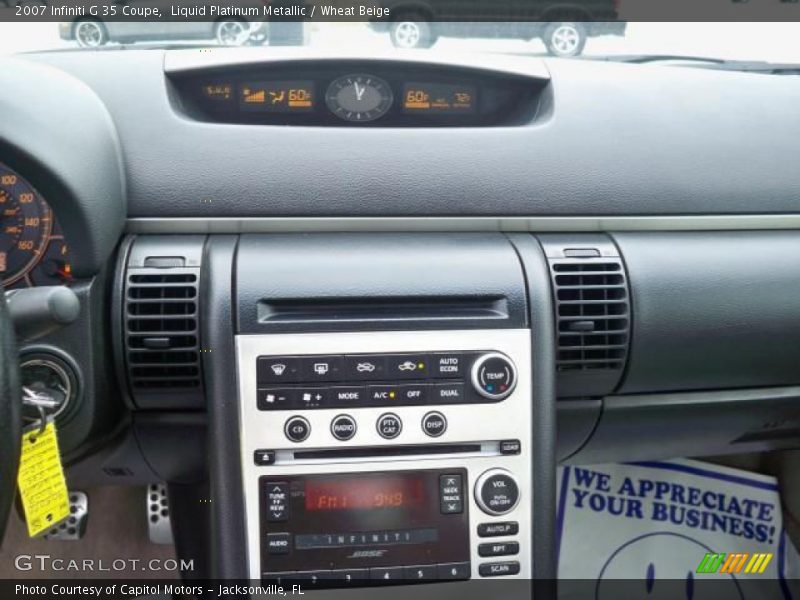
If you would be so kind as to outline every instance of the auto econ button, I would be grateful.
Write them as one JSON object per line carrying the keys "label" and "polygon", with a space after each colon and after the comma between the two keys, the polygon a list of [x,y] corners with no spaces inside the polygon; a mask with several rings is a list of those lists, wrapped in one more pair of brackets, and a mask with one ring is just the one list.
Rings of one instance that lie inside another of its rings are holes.
{"label": "auto econ button", "polygon": [[425,434],[431,437],[439,437],[446,431],[447,425],[446,419],[442,413],[433,410],[425,415],[422,420],[422,429]]}
{"label": "auto econ button", "polygon": [[465,364],[468,359],[467,355],[460,353],[437,353],[430,355],[429,360],[431,376],[438,379],[459,379],[463,377],[465,372]]}
{"label": "auto econ button", "polygon": [[475,498],[480,508],[486,513],[492,515],[503,515],[514,509],[518,503],[520,498],[519,487],[515,478],[510,472],[503,469],[490,469],[482,474],[478,479],[475,485]]}
{"label": "auto econ button", "polygon": [[357,426],[355,421],[351,416],[343,414],[337,416],[332,420],[330,428],[332,434],[337,440],[344,441],[352,439],[355,435],[357,430]]}
{"label": "auto econ button", "polygon": [[473,365],[471,372],[471,383],[479,395],[491,400],[502,400],[512,393],[516,385],[516,369],[510,358],[503,354],[496,352],[492,352],[480,356]]}
{"label": "auto econ button", "polygon": [[402,428],[402,423],[399,417],[392,413],[385,413],[378,418],[376,425],[377,430],[380,436],[386,439],[394,439],[400,435]]}
{"label": "auto econ button", "polygon": [[309,422],[304,418],[300,416],[293,416],[286,421],[284,428],[284,432],[286,436],[290,441],[298,443],[304,441],[309,437],[311,428]]}

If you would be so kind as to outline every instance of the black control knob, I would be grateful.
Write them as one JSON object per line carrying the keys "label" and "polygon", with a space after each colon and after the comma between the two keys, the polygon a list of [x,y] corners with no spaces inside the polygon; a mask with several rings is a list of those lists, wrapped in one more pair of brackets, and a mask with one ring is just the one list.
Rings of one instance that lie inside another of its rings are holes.
{"label": "black control knob", "polygon": [[497,352],[481,355],[473,364],[471,375],[471,380],[475,390],[481,395],[491,400],[502,400],[511,394],[516,386],[517,378],[515,365],[508,356]]}
{"label": "black control knob", "polygon": [[475,498],[481,510],[490,515],[503,515],[513,510],[520,501],[520,490],[516,479],[510,472],[503,469],[492,469],[483,473],[478,479],[475,486]]}

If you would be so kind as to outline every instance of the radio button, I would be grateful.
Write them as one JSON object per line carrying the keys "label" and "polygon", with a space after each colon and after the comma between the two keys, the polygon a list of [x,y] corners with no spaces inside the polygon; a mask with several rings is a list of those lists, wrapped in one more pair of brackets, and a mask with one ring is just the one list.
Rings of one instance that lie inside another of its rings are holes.
{"label": "radio button", "polygon": [[449,563],[437,565],[437,579],[452,580],[465,580],[470,578],[471,572],[470,562],[460,562],[458,563]]}
{"label": "radio button", "polygon": [[294,416],[287,420],[284,427],[284,432],[287,438],[291,441],[297,443],[304,441],[309,437],[311,428],[309,423],[305,418],[298,416]]}
{"label": "radio button", "polygon": [[500,469],[485,471],[476,482],[475,494],[478,505],[485,513],[492,515],[500,515],[508,513],[516,507],[520,498],[519,488],[516,480],[510,472]]}
{"label": "radio button", "polygon": [[399,417],[392,413],[385,413],[378,418],[377,425],[377,430],[380,436],[386,439],[393,439],[399,436],[402,430],[402,423]]}
{"label": "radio button", "polygon": [[291,539],[291,533],[268,533],[266,537],[267,545],[267,553],[271,555],[282,555],[290,553]]}
{"label": "radio button", "polygon": [[302,381],[311,383],[316,382],[323,382],[338,381],[342,379],[343,367],[343,356],[311,356],[309,357],[304,357],[301,362],[301,373]]}
{"label": "radio button", "polygon": [[289,484],[286,482],[270,482],[266,484],[267,496],[267,520],[270,522],[280,522],[287,521],[290,515],[289,492]]}
{"label": "radio button", "polygon": [[257,358],[257,379],[258,383],[266,382],[273,383],[298,382],[302,380],[301,370],[300,366],[301,362],[299,357],[277,357],[269,356]]}
{"label": "radio button", "polygon": [[427,356],[423,354],[404,354],[402,355],[390,355],[386,357],[387,363],[387,379],[424,379],[428,377],[428,363]]}
{"label": "radio button", "polygon": [[468,356],[460,353],[443,353],[439,354],[433,354],[429,357],[431,376],[438,379],[460,379],[464,376],[466,367],[465,365],[468,360]]}
{"label": "radio button", "polygon": [[463,512],[463,506],[464,494],[462,478],[461,474],[446,474],[440,476],[439,481],[440,503],[440,512],[443,514],[457,514]]}
{"label": "radio button", "polygon": [[484,523],[478,525],[477,532],[479,537],[497,537],[515,535],[519,532],[519,527],[518,522],[504,522]]}
{"label": "radio button", "polygon": [[331,433],[337,440],[344,441],[350,440],[355,436],[357,428],[355,420],[350,415],[339,415],[332,420],[331,425]]}
{"label": "radio button", "polygon": [[370,579],[374,581],[393,581],[403,579],[403,567],[374,567],[369,569]]}
{"label": "radio button", "polygon": [[448,383],[446,384],[436,384],[432,386],[432,391],[430,399],[430,404],[446,404],[465,403],[464,385],[460,383]]}
{"label": "radio button", "polygon": [[484,557],[509,556],[519,554],[519,544],[516,542],[496,542],[494,543],[487,543],[479,544],[478,549],[479,556]]}
{"label": "radio button", "polygon": [[422,565],[420,566],[410,566],[404,567],[404,580],[426,581],[437,580],[437,565]]}
{"label": "radio button", "polygon": [[481,577],[492,577],[514,575],[518,574],[520,571],[520,564],[515,561],[511,562],[487,563],[479,565],[479,573]]}
{"label": "radio button", "polygon": [[344,361],[344,370],[343,380],[348,381],[371,381],[387,379],[386,372],[386,361],[385,357],[372,355],[363,355],[359,356],[345,356]]}
{"label": "radio button", "polygon": [[492,352],[480,356],[473,365],[471,372],[471,379],[474,389],[482,396],[490,400],[502,400],[512,393],[516,385],[516,369],[510,358],[498,352]]}
{"label": "radio button", "polygon": [[423,417],[422,424],[422,428],[425,434],[431,437],[439,437],[444,433],[447,427],[447,422],[445,417],[439,412],[430,412]]}

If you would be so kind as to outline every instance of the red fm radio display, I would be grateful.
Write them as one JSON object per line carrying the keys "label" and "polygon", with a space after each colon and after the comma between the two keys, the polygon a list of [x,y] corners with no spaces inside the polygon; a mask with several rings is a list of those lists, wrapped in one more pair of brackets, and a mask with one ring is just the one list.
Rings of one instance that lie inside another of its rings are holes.
{"label": "red fm radio display", "polygon": [[305,484],[305,510],[310,511],[401,509],[410,509],[422,507],[425,502],[425,483],[422,478],[414,475],[382,475],[380,476],[341,478],[327,480],[315,479],[307,480]]}

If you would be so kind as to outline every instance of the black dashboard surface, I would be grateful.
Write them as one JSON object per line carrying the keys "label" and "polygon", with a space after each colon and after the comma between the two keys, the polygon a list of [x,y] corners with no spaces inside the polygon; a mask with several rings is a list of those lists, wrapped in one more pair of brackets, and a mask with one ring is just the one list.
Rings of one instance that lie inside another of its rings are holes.
{"label": "black dashboard surface", "polygon": [[[175,112],[164,67],[191,51],[129,50],[94,52],[89,61],[81,52],[30,54],[26,60],[46,62],[83,80],[104,102],[118,130],[127,175],[128,217],[189,217],[494,215],[665,215],[797,213],[800,173],[795,164],[796,131],[800,128],[800,81],[796,78],[659,66],[629,65],[577,60],[545,60],[497,55],[493,60],[502,69],[510,62],[535,74],[549,71],[551,101],[545,113],[529,124],[511,127],[463,128],[335,128],[237,125],[197,122]],[[276,60],[276,49],[248,49],[251,62],[261,51],[265,61]]]}

